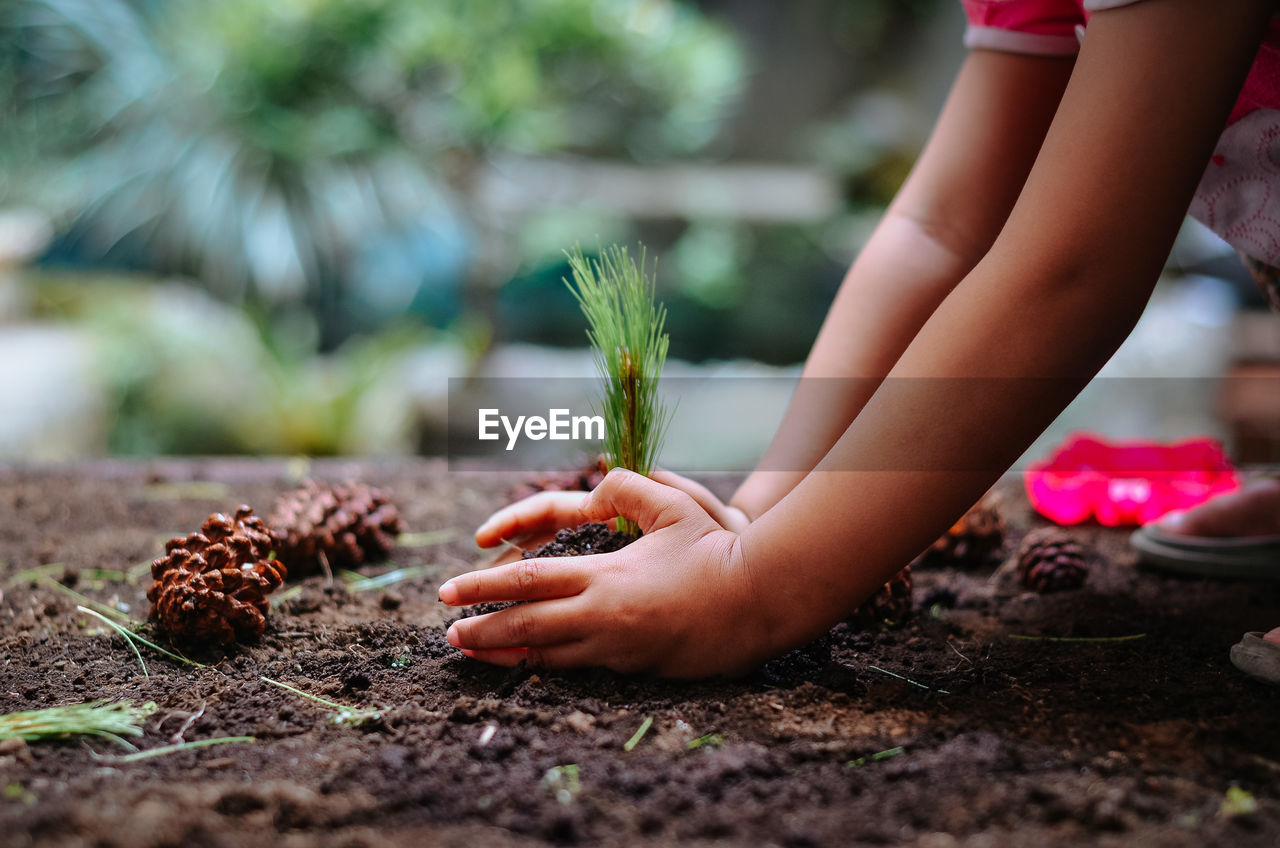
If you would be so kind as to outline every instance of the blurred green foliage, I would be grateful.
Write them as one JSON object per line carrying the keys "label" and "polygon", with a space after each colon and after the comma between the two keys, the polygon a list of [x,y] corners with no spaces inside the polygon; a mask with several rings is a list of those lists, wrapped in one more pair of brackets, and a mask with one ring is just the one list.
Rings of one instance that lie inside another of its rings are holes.
{"label": "blurred green foliage", "polygon": [[[60,236],[51,261],[91,266],[94,281],[46,279],[36,287],[40,316],[80,323],[97,339],[112,409],[112,453],[357,453],[410,451],[420,442],[400,380],[414,353],[438,341],[470,357],[488,338],[491,319],[501,339],[581,345],[583,324],[562,283],[564,248],[643,240],[661,254],[660,296],[671,308],[672,355],[690,359],[746,357],[787,364],[803,358],[862,229],[861,212],[892,197],[915,151],[836,103],[889,61],[940,0],[814,0],[776,5],[714,0],[7,0],[0,2],[0,206],[34,205],[53,215]],[[558,207],[510,214],[484,205],[477,187],[512,157],[565,156],[645,165],[722,157],[754,125],[788,138],[780,153],[844,175],[849,208],[830,219],[780,223],[676,214],[636,220],[617,210]],[[778,121],[767,102],[740,105],[768,85],[828,112]],[[798,97],[834,67],[854,81],[825,86],[833,99]],[[97,281],[102,266],[144,269],[145,279]],[[171,271],[186,275],[212,294],[155,283]],[[822,63],[800,61],[821,40]],[[728,19],[749,22],[742,34],[728,29]]]}
{"label": "blurred green foliage", "polygon": [[341,294],[355,257],[374,236],[409,223],[449,221],[448,238],[464,240],[471,216],[468,180],[479,158],[489,151],[577,151],[651,159],[683,155],[707,145],[738,91],[743,59],[731,36],[690,7],[667,0],[232,0],[12,0],[0,10],[0,67],[6,123],[0,156],[10,177],[0,188],[0,203],[35,202],[73,221],[72,236],[96,252],[138,255],[150,270],[188,272],[225,296],[268,303],[299,302],[331,323],[347,305]]}

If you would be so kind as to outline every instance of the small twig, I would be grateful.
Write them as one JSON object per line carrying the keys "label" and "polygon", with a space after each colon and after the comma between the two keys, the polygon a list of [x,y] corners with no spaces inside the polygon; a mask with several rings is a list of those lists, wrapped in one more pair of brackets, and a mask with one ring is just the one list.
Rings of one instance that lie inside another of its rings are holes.
{"label": "small twig", "polygon": [[934,691],[949,695],[953,693],[946,690],[929,686],[904,676],[874,665],[868,665],[867,667],[873,670],[889,676],[895,678],[902,680],[912,685],[927,691]]}
{"label": "small twig", "polygon": [[184,744],[185,740],[185,734],[195,722],[197,720],[204,715],[206,708],[206,702],[202,702],[199,710],[187,717],[177,732],[170,737],[172,743],[176,745]]}
{"label": "small twig", "polygon": [[1057,637],[1014,634],[1009,634],[1009,638],[1014,640],[1023,641],[1058,643],[1116,643],[1133,641],[1146,638],[1147,634],[1141,633],[1114,637]]}
{"label": "small twig", "polygon": [[525,548],[505,538],[499,539],[503,544],[516,551],[522,554],[526,552]]}
{"label": "small twig", "polygon": [[256,737],[248,736],[235,736],[231,737],[217,737],[189,742],[184,742],[109,758],[111,762],[123,763],[156,757],[171,755],[189,749],[200,748],[229,743],[251,743],[256,741]]}
{"label": "small twig", "polygon": [[624,745],[624,751],[629,752],[633,750],[643,738],[649,730],[653,724],[654,719],[651,717],[646,717],[638,729]]}

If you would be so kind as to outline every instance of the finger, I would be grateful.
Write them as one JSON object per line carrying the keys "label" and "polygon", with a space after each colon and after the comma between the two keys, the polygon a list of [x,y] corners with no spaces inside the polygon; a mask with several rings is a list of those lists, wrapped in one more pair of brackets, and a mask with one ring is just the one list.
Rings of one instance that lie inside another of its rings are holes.
{"label": "finger", "polygon": [[687,494],[714,519],[724,528],[740,533],[751,522],[741,510],[724,503],[706,487],[695,481],[665,469],[655,469],[650,475],[651,479],[663,484],[682,490]]}
{"label": "finger", "polygon": [[662,468],[655,468],[649,475],[650,479],[685,492],[701,507],[713,517],[719,518],[719,514],[723,509],[723,504],[711,491],[701,484],[691,479]]}
{"label": "finger", "polygon": [[462,649],[462,653],[469,658],[490,664],[506,667],[514,667],[526,661],[527,649],[477,651]]}
{"label": "finger", "polygon": [[582,523],[583,519],[580,509],[584,496],[581,492],[556,491],[540,493],[504,508],[495,513],[476,530],[475,539],[478,545],[485,548],[495,546],[510,538],[572,526]]}
{"label": "finger", "polygon": [[610,471],[603,481],[587,498],[581,509],[587,519],[599,520],[619,515],[636,522],[643,533],[650,533],[673,524],[698,507],[692,497],[684,492],[625,469],[615,468]]}
{"label": "finger", "polygon": [[515,667],[524,661],[530,669],[566,669],[602,665],[584,640],[556,646],[515,650],[483,650],[477,651],[463,650],[464,655],[479,661],[505,667]]}
{"label": "finger", "polygon": [[574,613],[575,605],[554,601],[532,604],[522,604],[496,612],[455,621],[449,628],[446,635],[448,642],[455,647],[472,651],[542,647],[560,644],[581,638],[586,628],[581,616]]}
{"label": "finger", "polygon": [[580,565],[582,557],[566,557],[550,559],[530,559],[467,573],[446,581],[439,590],[439,600],[451,606],[471,605],[484,602],[527,601],[567,597],[582,593],[589,581],[589,572]]}

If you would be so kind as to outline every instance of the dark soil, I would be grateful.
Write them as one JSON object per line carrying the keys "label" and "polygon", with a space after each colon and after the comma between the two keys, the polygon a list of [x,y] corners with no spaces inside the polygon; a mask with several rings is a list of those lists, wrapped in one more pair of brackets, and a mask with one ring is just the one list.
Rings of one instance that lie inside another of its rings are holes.
{"label": "dark soil", "polygon": [[634,541],[634,537],[624,533],[610,530],[605,523],[588,523],[575,528],[567,528],[559,530],[551,541],[531,551],[522,552],[522,558],[586,556],[616,551]]}
{"label": "dark soil", "polygon": [[[309,473],[323,479],[356,478],[389,490],[413,532],[457,529],[450,543],[394,550],[390,562],[364,571],[427,567],[427,574],[362,593],[311,576],[274,611],[258,644],[194,655],[212,667],[198,670],[147,652],[148,679],[121,640],[40,578],[45,574],[139,619],[146,615],[144,566],[170,537],[192,531],[211,512],[247,503],[264,509],[304,471],[289,464],[245,460],[92,465],[55,470],[0,470],[1,712],[104,698],[156,702],[139,748],[166,746],[192,715],[186,741],[247,734],[257,742],[206,747],[124,764],[111,758],[123,750],[104,740],[0,747],[0,843],[7,845],[708,845],[1177,845],[1276,845],[1280,840],[1280,692],[1232,669],[1226,652],[1244,631],[1280,625],[1280,586],[1171,578],[1137,569],[1122,532],[1092,527],[1070,531],[1101,554],[1083,589],[1039,596],[1021,589],[1012,570],[916,569],[916,614],[898,629],[859,631],[842,624],[817,644],[777,660],[748,680],[677,683],[628,679],[600,671],[534,674],[484,666],[459,656],[444,640],[442,623],[455,614],[435,601],[438,583],[482,561],[468,535],[516,481],[515,475],[449,474],[442,464],[314,464]],[[358,728],[336,724],[327,709],[260,680],[264,676],[349,706],[384,711]],[[1012,480],[1005,488],[1010,551],[1035,522]],[[1037,641],[1021,637],[1105,638],[1143,634],[1129,641]],[[623,747],[648,717],[653,725],[630,752]]]}

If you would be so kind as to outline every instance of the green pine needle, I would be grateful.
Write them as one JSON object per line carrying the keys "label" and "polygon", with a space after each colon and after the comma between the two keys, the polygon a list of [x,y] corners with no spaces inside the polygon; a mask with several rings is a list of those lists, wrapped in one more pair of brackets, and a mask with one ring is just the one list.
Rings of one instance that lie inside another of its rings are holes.
{"label": "green pine needle", "polygon": [[860,757],[848,762],[846,766],[852,768],[860,767],[871,762],[876,762],[898,756],[904,753],[904,748],[899,746],[872,754],[867,757]]}
{"label": "green pine needle", "polygon": [[[587,332],[604,385],[598,413],[606,419],[604,452],[608,468],[621,467],[647,476],[652,469],[670,416],[658,396],[658,383],[668,351],[669,338],[664,331],[666,308],[654,300],[654,282],[644,275],[645,254],[642,250],[638,266],[624,247],[613,246],[602,251],[598,259],[586,259],[579,248],[567,254],[574,279],[565,281],[590,325]],[[639,531],[632,521],[619,517],[619,530],[638,536]]]}
{"label": "green pine needle", "polygon": [[398,546],[406,548],[413,548],[437,545],[449,542],[456,538],[459,534],[456,528],[446,528],[441,530],[418,532],[407,532],[398,534],[396,542]]}
{"label": "green pine needle", "polygon": [[101,700],[96,701],[0,715],[0,740],[18,738],[29,742],[70,738],[81,735],[99,736],[115,741],[129,748],[134,747],[120,737],[142,735],[143,731],[139,724],[145,718],[156,712],[157,706],[152,701],[135,707],[131,701],[108,702]]}
{"label": "green pine needle", "polygon": [[227,737],[216,737],[188,742],[183,742],[132,753],[114,758],[110,761],[122,763],[130,762],[175,754],[190,749],[201,748],[230,743],[251,743],[256,741],[256,737],[250,736],[229,736]]}
{"label": "green pine needle", "polygon": [[654,723],[654,719],[651,717],[646,717],[638,729],[623,746],[625,752],[629,752],[633,750],[648,732]]}
{"label": "green pine needle", "polygon": [[382,715],[384,710],[376,709],[362,709],[345,705],[317,696],[276,680],[260,676],[261,680],[319,704],[334,712],[331,722],[338,725],[357,727],[369,721],[379,719]]}
{"label": "green pine needle", "polygon": [[124,638],[137,657],[145,676],[149,677],[137,645],[141,644],[175,661],[198,668],[204,668],[208,666],[168,650],[150,641],[127,627],[113,621],[92,609],[77,605],[77,609],[81,612],[95,617],[112,628]]}
{"label": "green pine needle", "polygon": [[685,747],[689,750],[695,750],[704,746],[709,746],[718,748],[723,747],[725,740],[723,734],[716,732],[711,732],[690,741]]}
{"label": "green pine needle", "polygon": [[347,586],[347,592],[356,593],[385,588],[404,581],[434,574],[439,568],[433,564],[396,569],[380,575],[372,576],[366,576],[355,573],[353,577],[348,579]]}

